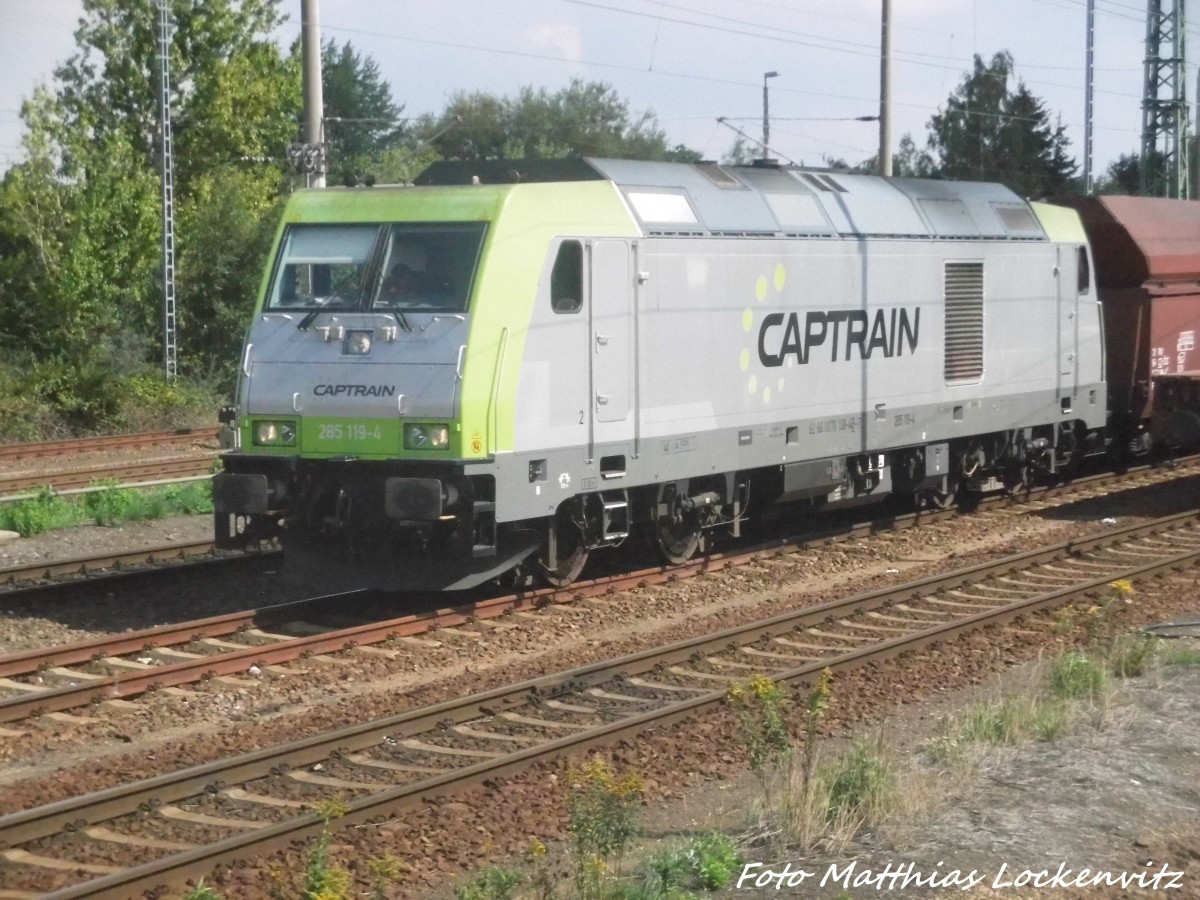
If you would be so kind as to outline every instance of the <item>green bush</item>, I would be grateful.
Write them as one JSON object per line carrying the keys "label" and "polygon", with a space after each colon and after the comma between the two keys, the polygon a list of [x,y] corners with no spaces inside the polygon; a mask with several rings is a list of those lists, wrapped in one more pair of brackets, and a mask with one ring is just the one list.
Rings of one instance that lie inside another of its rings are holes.
{"label": "green bush", "polygon": [[866,742],[858,740],[848,752],[842,755],[832,769],[828,795],[830,819],[834,819],[841,815],[856,818],[867,818],[871,810],[877,807],[893,788],[894,778],[882,755]]}
{"label": "green bush", "polygon": [[49,487],[43,487],[33,498],[0,505],[0,529],[13,531],[25,537],[56,529],[78,524],[84,519],[75,505],[53,493]]}
{"label": "green bush", "polygon": [[111,433],[170,430],[214,425],[217,410],[228,401],[224,391],[204,380],[166,380],[162,374],[143,365],[134,371],[127,371],[128,361],[118,365],[102,352],[89,359],[67,363],[55,360],[9,359],[0,365],[0,443],[26,442]]}
{"label": "green bush", "polygon": [[206,382],[167,381],[161,373],[141,373],[122,378],[123,396],[119,417],[124,431],[153,431],[212,425],[215,421],[216,412],[226,401],[224,394]]}
{"label": "green bush", "polygon": [[741,858],[732,839],[719,831],[696,836],[684,846],[662,851],[649,858],[642,866],[643,876],[641,883],[633,892],[637,897],[659,899],[691,896],[686,891],[693,889],[712,891],[726,887],[741,866]]}
{"label": "green bush", "polygon": [[1047,698],[1039,693],[1025,693],[1005,696],[994,701],[977,703],[970,707],[962,720],[959,736],[964,740],[998,744],[1014,744],[1032,738],[1042,741],[1051,741],[1058,737],[1067,724],[1067,709],[1060,699]]}
{"label": "green bush", "polygon": [[1078,699],[1098,697],[1108,687],[1108,679],[1104,669],[1083,652],[1067,652],[1056,659],[1050,672],[1050,685],[1053,692],[1058,696],[1068,699]]}
{"label": "green bush", "polygon": [[726,887],[741,866],[742,859],[732,839],[720,832],[714,832],[695,839],[686,851],[691,871],[697,886],[707,890],[716,890]]}
{"label": "green bush", "polygon": [[118,488],[116,482],[109,481],[102,484],[106,489],[82,495],[83,505],[91,519],[98,525],[111,526],[130,518],[136,518],[132,515],[141,504],[138,494],[134,490]]}
{"label": "green bush", "polygon": [[168,516],[212,513],[211,482],[205,481],[185,484],[145,489],[107,485],[106,489],[67,497],[55,495],[50,488],[42,488],[34,498],[0,505],[0,529],[13,531],[26,536],[90,522],[109,527],[121,522],[160,518]]}

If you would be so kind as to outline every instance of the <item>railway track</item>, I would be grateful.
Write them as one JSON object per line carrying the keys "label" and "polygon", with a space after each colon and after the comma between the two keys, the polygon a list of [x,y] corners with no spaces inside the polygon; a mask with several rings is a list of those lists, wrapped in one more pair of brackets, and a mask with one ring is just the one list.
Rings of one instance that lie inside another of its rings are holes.
{"label": "railway track", "polygon": [[[126,701],[158,688],[180,687],[215,678],[237,678],[253,668],[263,672],[314,656],[341,652],[558,603],[615,592],[627,586],[647,586],[738,566],[772,555],[780,555],[858,537],[951,519],[959,513],[951,510],[872,520],[696,559],[679,567],[656,567],[580,582],[561,590],[547,589],[466,601],[458,605],[401,615],[377,617],[344,626],[345,595],[315,598],[148,629],[0,657],[0,724],[11,726],[31,717],[74,710],[112,700]],[[1069,487],[1069,496],[1106,487],[1114,476],[1101,476],[1090,482],[1077,482]],[[1001,508],[1010,501],[996,497],[990,505]],[[1039,503],[1053,500],[1053,490],[1043,493]],[[1135,477],[1180,473],[1140,472]],[[107,564],[109,557],[95,560]]]}
{"label": "railway track", "polygon": [[114,463],[80,468],[69,471],[13,474],[0,474],[0,498],[9,497],[45,487],[57,492],[85,489],[106,481],[119,482],[123,486],[134,486],[139,483],[179,480],[205,477],[212,473],[218,457],[215,451],[201,458],[167,459],[150,462],[136,462]]}
{"label": "railway track", "polygon": [[208,441],[217,440],[218,428],[206,428],[141,433],[34,443],[0,445],[0,461],[74,455],[84,453],[176,444],[183,442]]}
{"label": "railway track", "polygon": [[325,822],[309,810],[324,799],[348,798],[349,811],[335,824],[350,825],[410,809],[435,795],[450,793],[566,755],[577,754],[703,713],[721,703],[730,685],[760,674],[782,682],[806,682],[827,667],[836,673],[1099,592],[1116,579],[1136,580],[1190,567],[1200,558],[1200,510],[1030,551],[995,562],[791,612],[751,624],[533,680],[0,818],[0,891],[40,891],[68,870],[80,881],[50,897],[123,897],[208,874],[218,864],[270,852],[318,834]]}
{"label": "railway track", "polygon": [[27,587],[7,592],[0,592],[0,597],[10,597],[19,593],[25,596],[41,596],[49,590],[57,587],[68,586],[78,582],[57,582],[51,585],[30,583],[81,576],[91,580],[122,578],[147,573],[147,568],[186,563],[195,565],[218,564],[241,557],[213,557],[214,543],[207,541],[184,542],[57,560],[43,560],[11,567],[0,568],[0,587],[23,585]]}
{"label": "railway track", "polygon": [[[175,561],[188,562],[213,552],[213,542],[202,541],[145,548],[134,548],[127,552],[54,560],[44,560],[24,565],[0,568],[0,587],[16,588],[20,585],[72,576],[121,577],[123,569],[132,569]],[[1061,485],[1045,486],[1012,496],[988,498],[978,504],[975,509],[991,509],[1006,505],[1020,507],[1074,497],[1098,496],[1106,489],[1118,486],[1135,487],[1148,486],[1200,471],[1200,454],[1175,460],[1170,467],[1144,465],[1113,473],[1103,473],[1082,478]],[[919,522],[937,521],[958,514],[955,510],[904,515],[858,524],[835,533],[855,536],[892,526],[900,528]],[[45,588],[41,585],[32,585],[24,590],[30,595]]]}

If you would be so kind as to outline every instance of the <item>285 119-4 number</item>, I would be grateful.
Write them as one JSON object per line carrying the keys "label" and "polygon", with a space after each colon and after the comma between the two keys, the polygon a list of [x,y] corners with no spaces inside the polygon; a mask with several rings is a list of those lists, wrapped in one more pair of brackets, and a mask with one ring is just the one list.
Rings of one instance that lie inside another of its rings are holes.
{"label": "285 119-4 number", "polygon": [[319,440],[381,440],[382,432],[379,425],[371,426],[364,424],[324,424],[319,426]]}

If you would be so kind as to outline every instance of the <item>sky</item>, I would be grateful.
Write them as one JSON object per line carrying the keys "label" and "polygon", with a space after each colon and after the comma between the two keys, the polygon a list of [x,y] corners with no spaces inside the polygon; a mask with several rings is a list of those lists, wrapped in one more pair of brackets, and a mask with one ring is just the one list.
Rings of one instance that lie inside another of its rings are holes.
{"label": "sky", "polygon": [[[682,143],[714,160],[728,152],[737,136],[719,117],[761,139],[764,72],[775,71],[769,90],[772,150],[784,159],[816,166],[835,156],[854,164],[878,151],[878,123],[853,120],[878,114],[881,0],[498,0],[319,0],[322,34],[374,58],[405,116],[440,112],[455,93],[480,91],[511,96],[527,85],[557,91],[575,77],[609,83],[636,113],[653,111],[671,143]],[[1066,126],[1073,155],[1083,167],[1086,0],[893,0],[893,145],[907,131],[923,146],[928,122],[970,69],[975,53],[986,60],[1004,49],[1014,55],[1017,74]],[[82,0],[0,0],[0,170],[22,159],[20,105],[39,84],[52,84],[54,68],[72,54]],[[1121,154],[1139,150],[1145,30],[1145,0],[1096,0],[1095,56],[1094,173],[1099,174]],[[300,0],[282,0],[288,20],[275,37],[286,47],[299,34]],[[1200,49],[1200,0],[1194,0],[1188,42]],[[1187,94],[1196,99],[1196,69],[1188,66]]]}

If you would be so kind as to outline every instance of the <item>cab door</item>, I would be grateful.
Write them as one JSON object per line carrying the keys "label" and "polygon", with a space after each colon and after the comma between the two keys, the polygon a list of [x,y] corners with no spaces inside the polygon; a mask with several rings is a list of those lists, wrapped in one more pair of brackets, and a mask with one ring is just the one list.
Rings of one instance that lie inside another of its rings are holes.
{"label": "cab door", "polygon": [[597,240],[590,245],[590,302],[589,307],[592,444],[604,445],[612,442],[632,440],[634,435],[631,395],[634,337],[632,306],[634,296],[630,242],[622,240]]}
{"label": "cab door", "polygon": [[1057,249],[1058,365],[1058,385],[1060,399],[1073,397],[1076,388],[1078,359],[1078,313],[1080,285],[1079,262],[1074,248],[1060,245]]}

